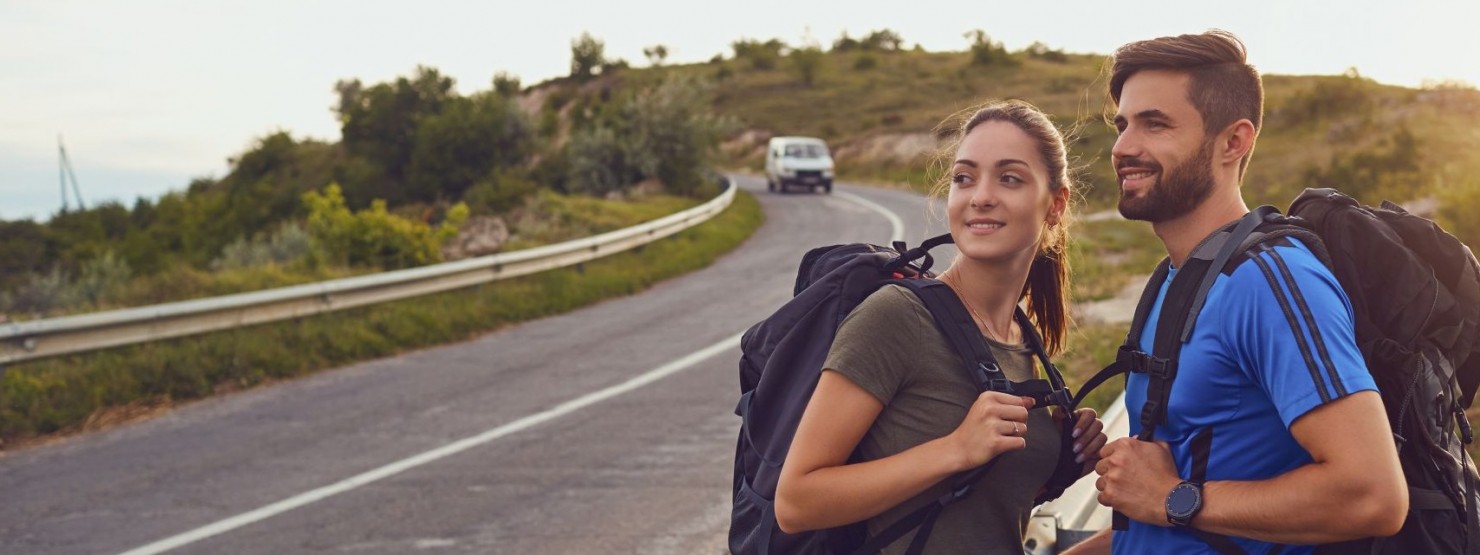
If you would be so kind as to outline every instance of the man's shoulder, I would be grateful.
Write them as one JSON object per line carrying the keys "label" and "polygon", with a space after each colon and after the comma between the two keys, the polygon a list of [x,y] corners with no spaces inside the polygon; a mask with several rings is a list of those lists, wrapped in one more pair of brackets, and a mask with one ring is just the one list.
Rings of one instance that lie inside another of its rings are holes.
{"label": "man's shoulder", "polygon": [[1302,287],[1337,285],[1334,274],[1306,244],[1295,237],[1283,237],[1273,241],[1256,245],[1240,255],[1224,269],[1227,285],[1235,289],[1247,292],[1252,288],[1266,288],[1273,284],[1281,284],[1288,289],[1290,281]]}

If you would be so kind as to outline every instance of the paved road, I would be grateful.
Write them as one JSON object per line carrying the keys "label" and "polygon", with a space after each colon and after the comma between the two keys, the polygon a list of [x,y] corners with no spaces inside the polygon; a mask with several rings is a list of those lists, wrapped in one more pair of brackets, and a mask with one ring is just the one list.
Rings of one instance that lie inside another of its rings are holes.
{"label": "paved road", "polygon": [[722,553],[728,522],[729,486],[737,419],[731,412],[738,393],[734,336],[788,298],[797,261],[810,246],[850,241],[887,242],[893,226],[882,214],[848,198],[856,194],[898,215],[912,245],[928,235],[924,200],[908,193],[840,185],[835,195],[767,194],[759,178],[738,178],[760,200],[768,221],[747,243],[709,268],[658,285],[643,293],[492,333],[472,341],[344,367],[297,380],[195,403],[152,420],[17,453],[0,459],[0,553],[109,553],[170,551],[174,553]]}

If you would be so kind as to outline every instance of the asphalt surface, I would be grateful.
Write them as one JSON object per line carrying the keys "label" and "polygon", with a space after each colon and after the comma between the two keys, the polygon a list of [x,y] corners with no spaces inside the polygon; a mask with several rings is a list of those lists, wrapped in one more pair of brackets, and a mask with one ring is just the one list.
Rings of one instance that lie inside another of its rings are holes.
{"label": "asphalt surface", "polygon": [[[759,199],[768,220],[751,239],[710,267],[660,284],[645,292],[502,330],[471,341],[343,367],[308,377],[193,403],[154,419],[0,457],[0,553],[52,554],[149,552],[196,553],[724,553],[728,519],[732,460],[739,419],[731,413],[738,396],[735,336],[788,299],[797,263],[809,247],[844,242],[887,242],[893,230],[887,217],[848,198],[856,194],[898,215],[911,245],[944,227],[927,223],[926,201],[909,193],[839,184],[836,194],[768,194],[760,178],[739,176],[738,181]],[[614,392],[610,389],[657,369],[668,373]]]}

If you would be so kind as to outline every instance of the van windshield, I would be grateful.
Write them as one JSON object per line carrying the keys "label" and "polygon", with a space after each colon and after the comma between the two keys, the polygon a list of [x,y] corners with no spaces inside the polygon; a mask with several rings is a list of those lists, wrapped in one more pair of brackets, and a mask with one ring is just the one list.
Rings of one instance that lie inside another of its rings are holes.
{"label": "van windshield", "polygon": [[792,158],[822,158],[828,155],[826,147],[820,144],[793,144],[785,146],[784,156]]}

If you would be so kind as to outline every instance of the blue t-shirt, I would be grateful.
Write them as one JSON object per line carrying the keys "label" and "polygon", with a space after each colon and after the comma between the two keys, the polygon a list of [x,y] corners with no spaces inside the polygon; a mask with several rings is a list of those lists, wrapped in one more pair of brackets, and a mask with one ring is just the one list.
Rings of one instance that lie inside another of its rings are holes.
{"label": "blue t-shirt", "polygon": [[[1218,275],[1187,344],[1183,345],[1165,422],[1156,428],[1155,438],[1169,443],[1179,476],[1187,480],[1193,467],[1192,439],[1201,433],[1212,433],[1205,479],[1250,481],[1272,478],[1313,461],[1289,432],[1290,424],[1317,406],[1356,392],[1377,389],[1356,346],[1352,305],[1332,273],[1303,245],[1291,237],[1237,264],[1232,272]],[[1187,530],[1131,521],[1129,529],[1113,534],[1114,553],[1216,553]],[[1130,374],[1125,395],[1132,437],[1141,431],[1140,414],[1146,399],[1148,375]],[[1143,352],[1152,352],[1160,310],[1175,270],[1164,281],[1140,339]],[[1273,544],[1232,537],[1249,555],[1268,553]],[[1280,553],[1310,553],[1311,547],[1288,549]]]}

